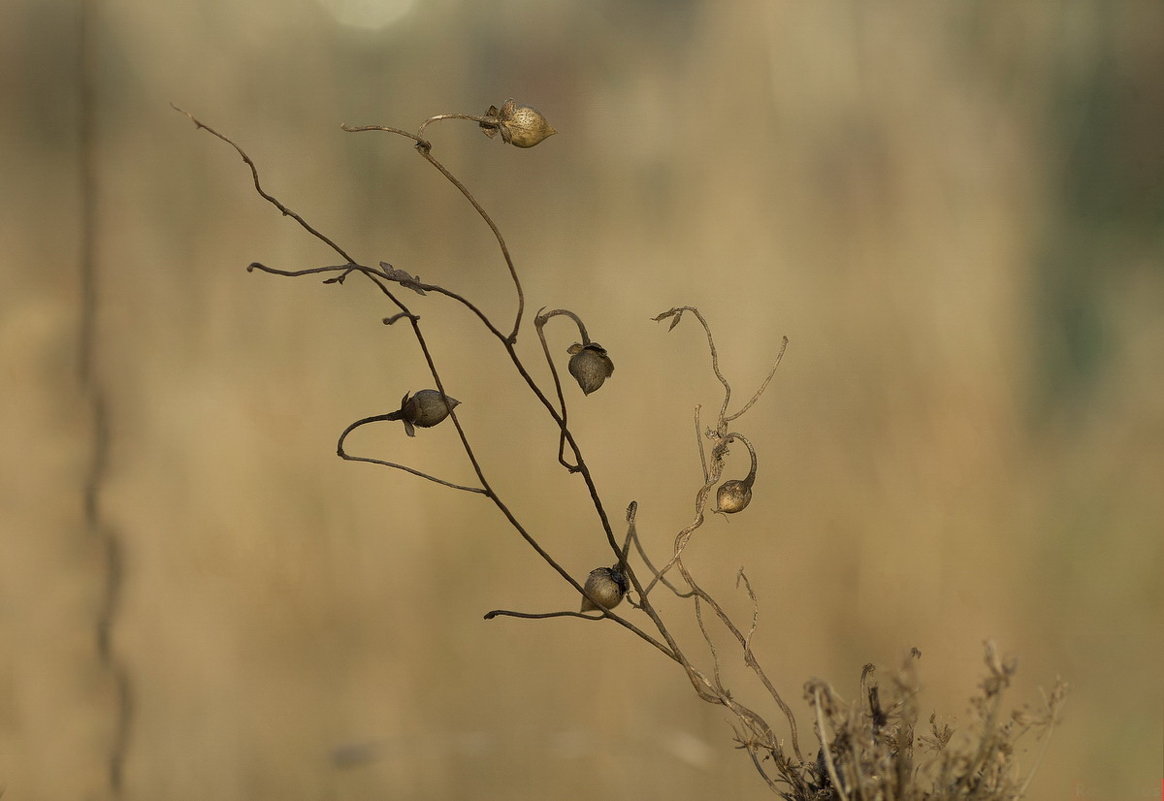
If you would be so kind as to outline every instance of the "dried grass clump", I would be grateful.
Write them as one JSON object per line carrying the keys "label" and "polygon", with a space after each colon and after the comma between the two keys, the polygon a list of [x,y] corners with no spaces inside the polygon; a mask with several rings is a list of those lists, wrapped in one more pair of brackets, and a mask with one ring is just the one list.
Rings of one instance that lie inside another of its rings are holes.
{"label": "dried grass clump", "polygon": [[[875,666],[866,665],[861,675],[859,699],[847,703],[826,683],[817,679],[806,684],[806,697],[815,712],[818,737],[822,743],[814,768],[815,778],[803,801],[828,799],[876,801],[1010,801],[1023,797],[1042,758],[1064,702],[1067,685],[1058,680],[1039,708],[1023,705],[1004,715],[1003,698],[1017,669],[1017,660],[1001,658],[993,642],[985,643],[986,676],[970,700],[970,716],[961,729],[955,729],[931,712],[925,725],[919,727],[919,685],[916,663],[921,654],[916,650],[892,676],[884,692],[875,679]],[[1032,764],[1024,769],[1020,742],[1029,735],[1042,742]]]}

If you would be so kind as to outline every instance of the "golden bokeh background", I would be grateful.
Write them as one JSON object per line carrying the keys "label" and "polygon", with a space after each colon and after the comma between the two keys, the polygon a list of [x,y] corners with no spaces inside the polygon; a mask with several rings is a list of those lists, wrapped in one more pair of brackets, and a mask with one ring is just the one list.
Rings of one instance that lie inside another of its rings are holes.
{"label": "golden bokeh background", "polygon": [[[1156,798],[1161,780],[1164,635],[1164,6],[1156,2],[1003,3],[554,0],[67,2],[17,0],[0,6],[0,381],[0,783],[7,799],[770,798],[732,738],[726,714],[697,700],[680,671],[619,627],[571,620],[483,622],[488,609],[575,609],[578,600],[481,498],[334,456],[335,436],[352,420],[394,408],[403,393],[432,383],[406,329],[379,324],[391,308],[364,280],[340,287],[244,272],[251,260],[289,269],[336,263],[336,256],[259,198],[238,155],[169,108],[173,101],[234,138],[257,161],[267,188],[366,263],[382,260],[469,295],[501,322],[513,316],[513,291],[488,230],[460,196],[398,136],[342,133],[340,122],[416,126],[432,113],[479,113],[511,96],[541,109],[561,134],[526,152],[487,140],[472,123],[442,122],[430,130],[435,152],[471,187],[508,237],[532,308],[573,309],[618,365],[611,382],[587,399],[568,386],[573,423],[613,519],[636,498],[642,537],[660,558],[689,517],[700,478],[691,409],[720,403],[701,332],[687,320],[671,333],[649,317],[678,304],[697,304],[711,322],[738,399],[754,391],[787,334],[790,349],[765,397],[738,425],[760,451],[755,501],[742,516],[711,520],[690,550],[690,564],[737,615],[750,613],[733,577],[744,565],[762,603],[755,647],[813,743],[802,686],[817,675],[851,698],[864,662],[892,668],[912,646],[922,650],[923,709],[965,723],[988,637],[1021,661],[1012,701],[1033,701],[1061,675],[1073,690],[1029,797],[1039,800]],[[556,433],[474,318],[432,295],[413,299],[482,464],[520,519],[578,577],[611,558],[580,481],[555,467]],[[410,438],[390,424],[359,431],[352,449],[466,482],[473,477],[449,425]],[[740,699],[774,715],[724,642],[725,668]],[[690,651],[700,645],[686,606],[667,606]],[[541,381],[538,344],[527,324],[518,345]],[[557,320],[549,330],[561,355],[576,335]],[[728,470],[747,471],[742,449]]]}

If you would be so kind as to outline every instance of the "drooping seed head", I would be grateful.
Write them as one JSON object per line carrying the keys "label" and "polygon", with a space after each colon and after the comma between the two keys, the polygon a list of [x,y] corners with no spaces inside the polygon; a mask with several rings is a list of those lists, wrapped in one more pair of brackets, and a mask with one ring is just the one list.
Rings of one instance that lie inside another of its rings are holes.
{"label": "drooping seed head", "polygon": [[600,388],[606,379],[611,376],[614,370],[614,366],[605,349],[597,343],[590,343],[583,345],[575,343],[567,351],[571,356],[568,366],[569,371],[585,394],[588,395]]}
{"label": "drooping seed head", "polygon": [[728,514],[738,513],[748,506],[752,497],[752,482],[745,480],[733,480],[724,481],[717,492],[717,506],[716,511]]}

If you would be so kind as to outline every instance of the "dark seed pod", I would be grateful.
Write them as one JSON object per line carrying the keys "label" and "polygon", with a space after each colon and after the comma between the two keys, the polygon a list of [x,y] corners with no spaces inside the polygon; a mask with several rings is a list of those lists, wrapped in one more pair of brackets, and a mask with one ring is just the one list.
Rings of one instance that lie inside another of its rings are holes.
{"label": "dark seed pod", "polygon": [[496,124],[481,123],[487,136],[492,138],[499,130],[504,142],[525,148],[533,147],[557,132],[536,109],[526,106],[519,106],[512,98],[507,100],[499,110],[492,105],[485,116],[497,119]]}
{"label": "dark seed pod", "polygon": [[402,400],[400,410],[387,416],[386,420],[402,420],[407,436],[415,436],[414,427],[428,428],[436,425],[443,421],[460,402],[449,396],[444,396],[437,390],[426,389],[418,392],[414,395],[406,394]]}
{"label": "dark seed pod", "polygon": [[600,608],[591,598],[595,599],[608,609],[616,607],[625,596],[629,588],[629,583],[618,565],[611,567],[602,567],[592,570],[589,574],[584,586],[586,593],[583,598],[580,611],[585,612],[595,610]]}
{"label": "dark seed pod", "polygon": [[614,372],[614,366],[605,349],[597,343],[590,343],[583,345],[575,343],[567,351],[571,356],[568,366],[569,371],[585,394],[588,395],[600,388],[604,382]]}
{"label": "dark seed pod", "polygon": [[738,513],[747,507],[752,497],[752,481],[744,480],[729,480],[724,482],[717,492],[717,507],[716,511],[729,514]]}

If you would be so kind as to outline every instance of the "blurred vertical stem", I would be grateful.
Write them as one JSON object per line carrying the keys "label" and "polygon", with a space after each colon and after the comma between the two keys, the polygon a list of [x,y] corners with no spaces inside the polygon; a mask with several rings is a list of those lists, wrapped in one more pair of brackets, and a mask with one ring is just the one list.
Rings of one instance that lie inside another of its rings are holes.
{"label": "blurred vertical stem", "polygon": [[97,540],[103,550],[105,577],[95,615],[95,645],[100,668],[110,674],[114,688],[114,722],[107,759],[107,785],[112,796],[120,798],[132,715],[132,698],[127,666],[113,653],[112,634],[121,602],[123,559],[119,533],[103,515],[101,496],[106,483],[109,458],[109,396],[100,373],[98,311],[100,296],[100,277],[98,251],[99,214],[97,198],[99,177],[98,120],[98,79],[101,74],[98,19],[101,6],[99,0],[78,0],[78,44],[76,60],[78,159],[80,214],[78,254],[80,293],[77,350],[78,383],[89,410],[92,434],[90,458],[82,484],[82,503],[86,535]]}

